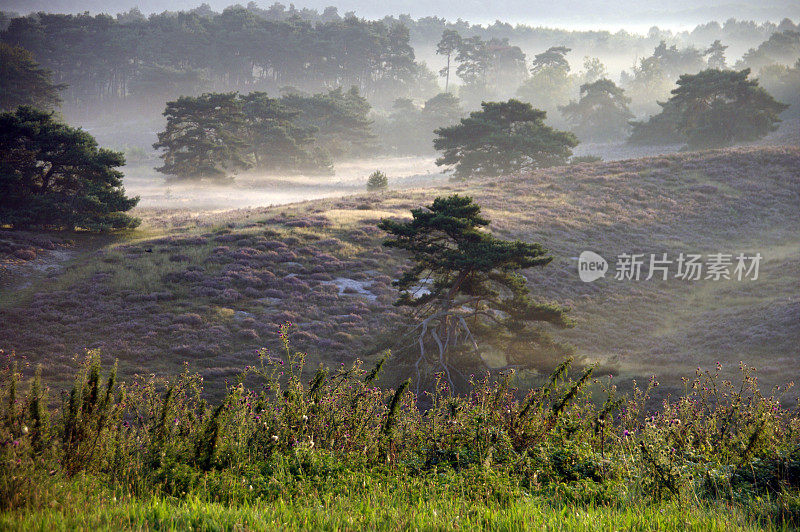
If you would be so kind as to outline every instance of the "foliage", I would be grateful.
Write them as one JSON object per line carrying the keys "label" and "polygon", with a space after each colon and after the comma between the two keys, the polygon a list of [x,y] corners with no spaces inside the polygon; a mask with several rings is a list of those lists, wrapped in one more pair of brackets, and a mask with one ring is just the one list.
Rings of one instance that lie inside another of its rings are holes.
{"label": "foliage", "polygon": [[534,108],[529,104],[512,99],[505,102],[483,102],[481,111],[472,112],[468,118],[461,119],[460,124],[437,129],[434,147],[443,153],[435,164],[453,166],[455,177],[467,177],[475,175],[496,176],[565,163],[577,141],[571,133],[556,130],[544,124],[546,113]]}
{"label": "foliage", "polygon": [[573,101],[559,109],[565,117],[573,126],[572,131],[582,140],[606,141],[625,138],[630,128],[629,121],[634,118],[628,107],[631,99],[624,95],[624,91],[608,79],[601,79],[592,83],[581,85],[580,90],[580,98],[578,102]]}
{"label": "foliage", "polygon": [[702,52],[692,46],[680,49],[675,45],[667,46],[665,42],[661,41],[651,56],[641,59],[638,66],[634,66],[631,73],[623,72],[621,79],[622,85],[631,98],[636,114],[643,112],[651,112],[656,108],[656,102],[667,98],[674,87],[679,76],[686,74],[695,74],[707,66]]}
{"label": "foliage", "polygon": [[323,149],[316,144],[315,134],[319,131],[318,127],[311,125],[301,125],[297,123],[301,111],[287,107],[281,100],[270,98],[264,92],[256,92],[240,97],[244,120],[244,139],[256,168],[267,170],[319,172],[332,172],[332,164]]}
{"label": "foliage", "polygon": [[375,149],[375,138],[371,130],[372,122],[368,116],[371,106],[360,93],[357,87],[353,86],[350,90],[344,91],[340,88],[312,95],[305,95],[286,87],[287,92],[279,99],[283,105],[298,112],[297,123],[302,126],[316,128],[315,138],[321,150],[336,159],[347,156],[362,156],[370,154]]}
{"label": "foliage", "polygon": [[574,164],[601,162],[604,161],[602,157],[595,155],[585,155],[581,156],[575,156],[571,157],[569,162],[571,165]]}
{"label": "foliage", "polygon": [[791,66],[787,66],[776,64],[763,67],[759,73],[759,83],[772,95],[779,101],[789,104],[790,108],[782,114],[796,117],[800,115],[800,59]]}
{"label": "foliage", "polygon": [[447,60],[446,66],[439,71],[439,75],[446,78],[445,92],[449,92],[449,82],[451,67],[451,57],[459,48],[463,46],[461,36],[457,31],[451,30],[444,30],[440,40],[437,45],[436,52],[437,54],[446,56]]}
{"label": "foliage", "polygon": [[668,139],[678,135],[693,149],[698,149],[729,146],[738,142],[754,141],[777,129],[778,115],[789,106],[777,101],[759,85],[757,80],[748,80],[750,69],[739,71],[707,69],[695,75],[682,75],[677,83],[678,87],[672,91],[672,97],[662,105],[662,112],[648,121],[635,123],[630,142],[635,143],[646,143],[663,138],[662,132]]}
{"label": "foliage", "polygon": [[601,79],[605,79],[609,77],[606,67],[597,57],[584,57],[583,70],[580,74],[582,80],[588,84],[592,83]]}
{"label": "foliage", "polygon": [[196,97],[182,96],[177,101],[168,102],[164,112],[167,122],[165,130],[158,134],[158,141],[152,147],[163,150],[161,157],[164,163],[157,171],[182,179],[225,178],[231,172],[249,167],[250,163],[244,157],[245,143],[241,135],[245,120],[240,101],[236,93],[209,93]]}
{"label": "foliage", "polygon": [[0,114],[0,225],[9,225],[18,228],[34,227],[72,230],[76,228],[98,231],[136,227],[140,221],[123,213],[136,205],[138,198],[126,198],[122,183],[123,174],[117,168],[125,164],[121,153],[99,148],[94,138],[84,131],[70,127],[55,120],[53,113],[22,106],[13,111]]}
{"label": "foliage", "polygon": [[725,54],[725,50],[729,47],[727,45],[723,45],[719,39],[716,39],[703,53],[704,56],[708,56],[707,63],[709,68],[721,70],[727,69]]}
{"label": "foliage", "polygon": [[18,46],[12,46],[0,41],[0,80],[4,80],[0,86],[0,110],[11,111],[22,105],[27,105],[44,109],[51,109],[57,107],[60,103],[59,91],[63,89],[65,85],[53,84],[52,79],[52,73],[40,67],[34,60],[30,52]]}
{"label": "foliage", "polygon": [[[420,331],[419,337],[413,336],[413,343],[420,346],[420,360],[426,360],[424,343],[429,332],[439,349],[438,365],[450,376],[450,369],[445,357],[464,345],[479,347],[471,330],[487,327],[497,338],[502,330],[518,337],[536,338],[540,333],[530,329],[537,322],[546,322],[562,327],[570,325],[563,309],[551,303],[537,303],[530,298],[526,279],[521,273],[524,269],[546,266],[552,259],[540,244],[501,240],[484,231],[490,221],[480,215],[480,207],[468,197],[454,196],[436,198],[430,206],[411,210],[412,220],[406,223],[385,219],[378,226],[390,235],[383,245],[410,253],[411,264],[393,284],[402,292],[396,304],[414,307],[414,317],[421,321],[414,329]],[[452,366],[464,367],[463,361],[455,361]],[[524,366],[528,361],[520,360],[515,362]]]}
{"label": "foliage", "polygon": [[362,154],[372,146],[371,120],[367,118],[370,107],[355,87],[346,93],[339,89],[310,96],[290,92],[275,100],[262,91],[240,96],[236,93],[210,93],[195,97],[184,96],[168,104],[164,113],[168,124],[153,147],[164,150],[161,156],[165,163],[158,171],[184,179],[223,178],[236,171],[252,167],[273,171],[332,173],[331,155],[338,157]]}
{"label": "foliage", "polygon": [[63,94],[66,103],[85,106],[91,102],[106,101],[124,103],[132,97],[137,105],[152,98],[162,100],[199,92],[274,91],[288,84],[312,91],[354,85],[366,94],[379,99],[389,86],[397,94],[419,92],[426,69],[415,60],[407,27],[388,21],[367,21],[350,15],[312,23],[297,17],[270,19],[257,9],[232,6],[220,13],[195,11],[165,12],[148,17],[134,16],[113,18],[108,15],[70,15],[41,13],[34,16],[13,18],[0,38],[4,43],[25,48],[58,79],[70,85]]}
{"label": "foliage", "polygon": [[775,64],[792,65],[800,56],[800,31],[792,30],[785,30],[787,31],[773,33],[767,40],[760,44],[757,48],[748,50],[743,56],[740,62],[736,65],[739,69],[747,67],[756,72],[760,71],[763,67]]}
{"label": "foliage", "polygon": [[368,191],[380,191],[385,190],[388,186],[388,180],[387,176],[382,172],[377,170],[368,176],[366,187]]}
{"label": "foliage", "polygon": [[[228,387],[225,399],[213,406],[202,399],[202,380],[187,372],[166,380],[150,377],[122,383],[102,374],[95,354],[78,374],[69,406],[49,413],[41,382],[24,387],[15,366],[4,367],[0,415],[0,504],[4,526],[30,522],[67,504],[63,519],[73,512],[97,520],[94,508],[101,504],[112,522],[123,522],[130,511],[140,523],[192,523],[200,529],[206,512],[216,512],[217,519],[232,519],[238,508],[260,508],[268,515],[280,514],[284,528],[291,519],[311,518],[307,508],[353,496],[360,509],[352,518],[365,519],[380,507],[408,508],[405,499],[454,500],[454,506],[435,506],[441,511],[457,512],[463,506],[500,519],[503,511],[529,504],[547,509],[535,518],[561,525],[573,515],[591,514],[591,527],[601,518],[635,526],[643,522],[618,514],[631,506],[661,527],[678,527],[710,511],[724,517],[735,507],[737,520],[770,526],[797,527],[800,480],[796,441],[800,421],[795,411],[781,407],[779,396],[761,394],[751,368],[742,367],[741,384],[722,380],[717,371],[699,371],[687,384],[685,393],[650,409],[647,402],[658,384],[654,379],[628,396],[619,396],[607,379],[593,380],[587,370],[570,377],[567,363],[526,395],[516,389],[513,376],[474,379],[466,395],[453,395],[444,382],[422,396],[402,387],[396,391],[377,388],[374,375],[357,364],[303,376],[304,357],[287,346],[278,356],[262,353],[259,361]],[[182,507],[180,517],[169,517],[164,498]],[[453,527],[452,521],[434,521],[435,512],[425,511],[430,522]],[[735,519],[720,517],[723,528]],[[254,516],[238,514],[236,523]],[[676,521],[663,519],[677,510]]]}
{"label": "foliage", "polygon": [[445,30],[437,47],[437,53],[448,55],[448,65],[439,72],[449,83],[450,57],[456,51],[455,60],[458,64],[455,72],[462,81],[459,91],[460,98],[465,101],[468,108],[475,108],[480,101],[489,97],[493,98],[507,91],[508,87],[514,88],[526,77],[525,55],[519,47],[511,45],[507,37],[498,37],[485,40],[476,35],[466,38],[461,37],[457,31]]}

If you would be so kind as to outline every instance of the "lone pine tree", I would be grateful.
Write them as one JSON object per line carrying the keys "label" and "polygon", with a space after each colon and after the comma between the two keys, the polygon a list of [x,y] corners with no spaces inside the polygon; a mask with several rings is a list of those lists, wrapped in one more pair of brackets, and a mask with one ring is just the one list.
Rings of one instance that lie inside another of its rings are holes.
{"label": "lone pine tree", "polygon": [[[431,206],[411,210],[412,220],[407,222],[384,219],[377,226],[389,234],[384,246],[406,251],[410,254],[411,264],[394,284],[402,292],[396,304],[414,308],[413,315],[418,321],[411,336],[419,347],[419,359],[414,363],[420,378],[422,361],[444,371],[452,383],[452,370],[458,372],[466,366],[482,363],[477,356],[479,337],[500,339],[505,333],[532,341],[543,336],[532,327],[538,322],[545,322],[562,328],[571,324],[563,308],[555,304],[537,302],[531,298],[526,280],[521,271],[529,268],[546,266],[553,259],[540,244],[497,239],[484,229],[491,223],[480,215],[480,208],[470,197],[453,195],[436,198]],[[519,357],[512,365],[525,367],[531,362]],[[428,347],[433,342],[435,355],[431,358]],[[451,358],[457,353],[463,356],[461,360]],[[464,351],[464,345],[472,352],[470,361],[470,354]]]}

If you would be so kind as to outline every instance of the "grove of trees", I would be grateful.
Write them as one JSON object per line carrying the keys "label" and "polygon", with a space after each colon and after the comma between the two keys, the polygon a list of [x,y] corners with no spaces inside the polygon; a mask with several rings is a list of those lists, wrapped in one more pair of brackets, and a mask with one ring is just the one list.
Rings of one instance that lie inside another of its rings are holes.
{"label": "grove of trees", "polygon": [[410,99],[404,98],[395,100],[391,113],[387,116],[375,119],[374,131],[388,153],[404,155],[413,154],[430,154],[434,152],[433,143],[435,129],[456,124],[465,114],[460,99],[450,93],[440,93],[418,106]]}
{"label": "grove of trees", "polygon": [[52,72],[54,82],[68,84],[62,95],[66,104],[84,106],[99,102],[166,100],[182,95],[195,95],[205,92],[276,90],[284,86],[295,86],[305,90],[356,86],[364,94],[379,99],[391,88],[390,101],[406,92],[436,92],[433,82],[434,74],[415,61],[407,27],[397,23],[386,24],[380,21],[368,21],[351,16],[313,23],[301,19],[269,20],[256,10],[233,6],[219,14],[198,12],[166,12],[146,18],[135,12],[115,18],[107,15],[69,15],[41,13],[12,19],[0,36],[0,41],[11,46],[20,46],[31,52],[42,67]]}
{"label": "grove of trees", "polygon": [[319,173],[332,173],[333,158],[362,155],[375,144],[367,115],[371,107],[354,87],[348,92],[337,89],[324,94],[305,95],[292,91],[279,98],[272,98],[262,91],[243,95],[235,93],[207,93],[196,97],[184,96],[168,103],[164,114],[167,120],[165,130],[159,133],[154,148],[161,150],[162,165],[157,171],[179,179],[226,178],[240,170],[251,168],[268,171]]}

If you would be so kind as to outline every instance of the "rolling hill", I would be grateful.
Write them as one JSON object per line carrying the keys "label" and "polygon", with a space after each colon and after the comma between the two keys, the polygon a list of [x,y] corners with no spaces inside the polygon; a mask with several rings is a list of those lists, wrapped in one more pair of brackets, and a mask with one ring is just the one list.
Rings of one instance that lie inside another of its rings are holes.
{"label": "rolling hill", "polygon": [[[84,349],[98,349],[106,359],[119,359],[122,373],[176,373],[185,365],[204,374],[208,387],[219,387],[256,358],[259,347],[278,348],[278,325],[290,320],[295,326],[292,342],[316,360],[335,364],[365,357],[390,326],[403,320],[392,284],[404,258],[381,248],[382,233],[374,226],[381,217],[408,216],[409,209],[430,203],[435,196],[456,193],[472,195],[492,222],[489,229],[498,236],[542,243],[555,258],[552,264],[528,275],[534,295],[570,306],[576,327],[556,334],[583,362],[598,362],[600,374],[610,373],[620,385],[657,373],[665,394],[681,387],[680,377],[721,364],[723,375],[735,375],[740,361],[758,368],[762,386],[782,385],[800,374],[800,149],[785,147],[747,147],[560,167],[500,178],[449,183],[445,186],[310,201],[283,206],[210,214],[143,210],[144,228],[131,235],[99,240],[76,236],[29,235],[23,246],[19,234],[3,233],[5,255],[0,314],[0,348],[24,357],[29,364],[42,363],[50,381],[71,373]],[[614,261],[621,254],[654,254],[762,254],[758,280],[727,280],[614,280]],[[576,258],[585,249],[601,254],[612,266],[606,277],[589,284],[578,279]],[[18,265],[24,248],[41,257]],[[488,363],[502,366],[502,353],[486,353]],[[540,360],[543,372],[559,361]],[[62,263],[51,258],[60,251]]]}

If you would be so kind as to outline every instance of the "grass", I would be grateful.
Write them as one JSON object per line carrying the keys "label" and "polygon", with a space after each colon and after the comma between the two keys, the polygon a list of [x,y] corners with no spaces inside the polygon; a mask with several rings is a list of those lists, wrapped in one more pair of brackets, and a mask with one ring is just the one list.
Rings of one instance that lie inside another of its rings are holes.
{"label": "grass", "polygon": [[[271,502],[256,501],[230,505],[194,499],[155,498],[142,500],[118,497],[110,493],[104,498],[84,500],[69,507],[0,515],[0,527],[6,530],[47,531],[72,530],[253,530],[452,530],[476,529],[506,531],[527,529],[584,531],[649,530],[744,531],[757,530],[779,530],[789,528],[765,515],[761,519],[748,514],[748,510],[734,504],[691,506],[673,502],[645,505],[576,504],[547,498],[526,496],[504,503],[476,500],[466,496],[459,488],[464,479],[449,475],[426,482],[415,480],[408,481],[366,473],[338,481],[327,492],[307,494],[301,498],[279,498]],[[77,491],[82,485],[76,482],[71,486]]]}

